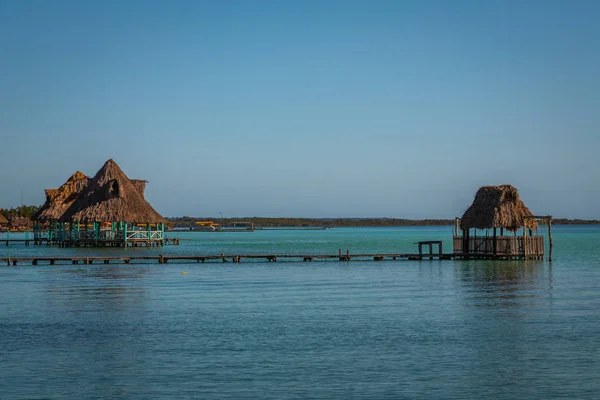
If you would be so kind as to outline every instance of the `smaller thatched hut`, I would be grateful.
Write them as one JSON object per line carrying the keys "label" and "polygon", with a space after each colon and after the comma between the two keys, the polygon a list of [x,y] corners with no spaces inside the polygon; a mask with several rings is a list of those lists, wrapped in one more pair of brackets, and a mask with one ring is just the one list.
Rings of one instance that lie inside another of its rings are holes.
{"label": "smaller thatched hut", "polygon": [[461,229],[485,229],[500,228],[513,232],[517,231],[524,226],[534,230],[537,226],[535,219],[525,217],[532,217],[533,213],[529,210],[521,200],[517,189],[510,185],[500,185],[498,186],[482,186],[477,192],[474,200],[470,207],[466,210],[461,219]]}
{"label": "smaller thatched hut", "polygon": [[30,219],[26,217],[16,216],[9,218],[8,224],[11,229],[16,230],[28,230],[31,228],[32,224]]}
{"label": "smaller thatched hut", "polygon": [[[510,185],[501,185],[497,186],[486,186],[480,187],[476,194],[473,202],[460,219],[457,218],[454,237],[454,253],[461,253],[467,257],[476,256],[498,258],[539,258],[543,256],[544,250],[543,236],[537,235],[538,219],[521,200],[517,189]],[[504,236],[504,230],[513,232],[513,236]]]}
{"label": "smaller thatched hut", "polygon": [[2,213],[0,213],[0,225],[6,225],[8,224],[8,220],[6,219]]}
{"label": "smaller thatched hut", "polygon": [[63,214],[75,201],[88,184],[89,178],[81,172],[77,171],[62,185],[57,189],[45,189],[46,200],[42,207],[32,216],[34,235],[34,239],[39,240],[46,239],[51,242],[56,238],[60,229],[59,225],[57,221],[61,218]]}
{"label": "smaller thatched hut", "polygon": [[77,171],[62,185],[57,189],[45,189],[46,200],[43,206],[32,217],[32,221],[56,221],[60,219],[65,211],[73,204],[78,197],[80,193],[84,190],[88,183],[89,179],[86,175],[79,171]]}

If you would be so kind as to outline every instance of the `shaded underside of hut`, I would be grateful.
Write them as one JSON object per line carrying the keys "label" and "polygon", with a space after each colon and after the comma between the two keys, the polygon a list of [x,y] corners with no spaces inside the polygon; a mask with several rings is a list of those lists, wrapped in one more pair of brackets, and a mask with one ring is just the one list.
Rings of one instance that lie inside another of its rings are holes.
{"label": "shaded underside of hut", "polygon": [[143,193],[146,181],[138,180],[130,180],[116,163],[110,158],[90,181],[73,203],[59,219],[63,222],[115,222],[124,221],[138,223],[164,223],[164,219],[145,199]]}
{"label": "shaded underside of hut", "polygon": [[524,226],[529,229],[533,229],[537,228],[537,221],[533,218],[525,218],[533,216],[532,212],[527,208],[520,198],[517,189],[510,185],[500,185],[498,186],[482,186],[477,192],[474,200],[470,207],[466,210],[461,219],[461,228],[464,230],[473,228],[478,229],[502,228],[513,232],[517,231]]}
{"label": "shaded underside of hut", "polygon": [[63,214],[77,199],[79,195],[87,186],[89,179],[86,175],[79,171],[77,171],[62,185],[57,189],[45,189],[46,199],[44,204],[31,219],[35,221],[44,221],[59,220]]}

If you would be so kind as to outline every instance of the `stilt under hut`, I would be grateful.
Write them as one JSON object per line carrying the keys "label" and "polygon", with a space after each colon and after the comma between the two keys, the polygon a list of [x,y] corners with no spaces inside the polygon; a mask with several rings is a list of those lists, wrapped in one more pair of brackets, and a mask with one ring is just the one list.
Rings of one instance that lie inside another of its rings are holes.
{"label": "stilt under hut", "polygon": [[77,171],[62,185],[57,189],[45,189],[46,200],[40,209],[32,216],[34,236],[35,243],[46,240],[48,244],[52,244],[61,240],[64,235],[65,224],[58,221],[64,213],[77,199],[79,195],[87,186],[89,179],[86,175],[79,171]]}
{"label": "stilt under hut", "polygon": [[498,186],[484,186],[479,188],[471,205],[465,212],[461,218],[457,218],[453,230],[453,245],[455,254],[462,254],[463,258],[484,259],[543,259],[545,253],[544,244],[544,230],[547,234],[549,243],[548,260],[552,262],[552,216],[535,216],[523,203],[516,188],[510,185],[500,185]]}
{"label": "stilt under hut", "polygon": [[143,246],[164,246],[164,218],[145,200],[144,195],[146,180],[130,180],[113,159],[107,161],[87,185],[77,198],[61,217],[59,221],[65,228],[64,235],[61,239],[60,245],[64,247],[81,246],[106,247]]}

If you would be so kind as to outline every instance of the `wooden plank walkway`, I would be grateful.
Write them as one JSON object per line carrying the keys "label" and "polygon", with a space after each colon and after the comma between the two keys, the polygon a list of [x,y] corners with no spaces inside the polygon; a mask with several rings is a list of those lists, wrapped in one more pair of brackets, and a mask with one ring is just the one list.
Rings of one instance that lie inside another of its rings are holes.
{"label": "wooden plank walkway", "polygon": [[0,238],[0,243],[5,243],[6,246],[9,246],[9,244],[14,243],[22,243],[26,246],[28,246],[31,244],[36,244],[34,245],[45,243],[48,241],[47,238],[37,239],[14,239],[2,238],[1,240]]}
{"label": "wooden plank walkway", "polygon": [[[1,238],[0,243],[5,243],[6,247],[12,244],[24,244],[25,246],[36,245],[40,245],[44,244],[48,246],[69,247],[126,247],[122,241],[101,241],[97,242],[93,240],[85,241],[65,241],[61,242],[57,241],[50,241],[46,238],[30,239],[13,239]],[[127,242],[127,247],[143,247],[152,245],[156,245],[153,247],[159,247],[157,240],[152,241],[135,239]],[[164,245],[179,245],[181,240],[185,240],[178,238],[164,238],[163,241]]]}
{"label": "wooden plank walkway", "polygon": [[300,262],[325,261],[331,260],[347,262],[354,261],[384,261],[407,260],[449,260],[462,256],[457,254],[406,254],[400,253],[378,254],[312,254],[308,255],[290,254],[276,254],[216,255],[167,255],[145,256],[95,256],[91,257],[75,256],[65,256],[47,257],[43,256],[29,257],[8,257],[0,258],[0,263],[13,266],[29,264],[34,265],[45,264],[49,265],[66,264],[109,264],[114,263],[129,264],[133,263],[140,264],[147,264],[151,263],[166,264],[172,262],[200,263],[211,262],[222,262],[239,263],[245,260],[252,262],[260,261],[271,262],[285,261]]}

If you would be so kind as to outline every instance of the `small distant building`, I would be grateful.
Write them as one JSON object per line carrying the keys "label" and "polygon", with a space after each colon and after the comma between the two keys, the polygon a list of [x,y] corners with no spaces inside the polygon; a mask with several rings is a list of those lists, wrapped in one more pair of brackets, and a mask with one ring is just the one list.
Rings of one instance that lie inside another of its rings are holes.
{"label": "small distant building", "polygon": [[535,216],[522,201],[516,188],[510,185],[500,185],[498,186],[484,186],[479,188],[471,205],[464,213],[461,218],[457,218],[453,235],[454,249],[454,254],[462,254],[464,258],[521,259],[543,259],[544,253],[544,235],[539,233],[539,228],[547,227],[549,238],[549,260],[551,261],[552,244],[551,229],[552,216]]}
{"label": "small distant building", "polygon": [[11,230],[26,231],[30,229],[31,229],[32,223],[30,219],[26,217],[18,216],[14,216],[9,218],[8,225]]}
{"label": "small distant building", "polygon": [[63,185],[57,189],[46,190],[46,202],[34,217],[36,230],[39,238],[47,235],[49,243],[65,247],[80,246],[104,247],[109,246],[164,246],[164,219],[144,198],[146,180],[130,180],[112,158],[106,162],[92,179],[79,172],[75,174]]}

